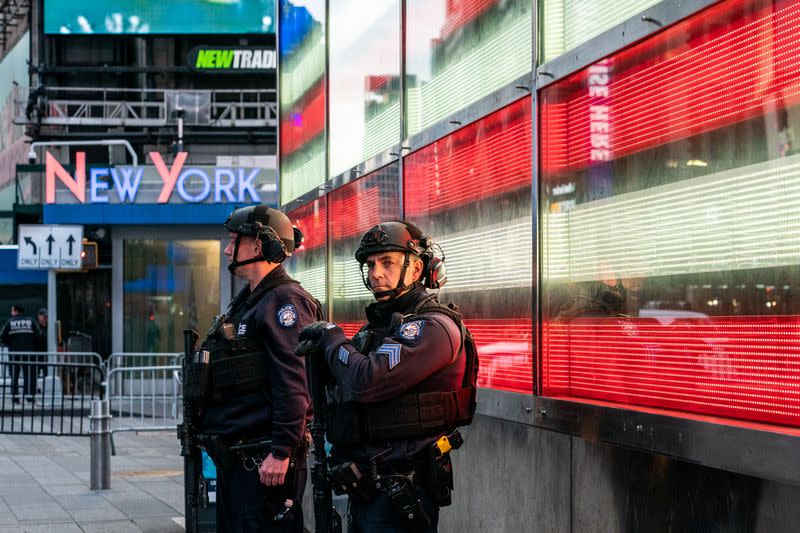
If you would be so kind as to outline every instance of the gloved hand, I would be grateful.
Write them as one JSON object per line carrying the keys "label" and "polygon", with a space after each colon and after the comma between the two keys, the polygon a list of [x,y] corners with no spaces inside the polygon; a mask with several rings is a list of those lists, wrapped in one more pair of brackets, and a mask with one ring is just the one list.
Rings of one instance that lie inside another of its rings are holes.
{"label": "gloved hand", "polygon": [[324,321],[317,321],[306,327],[299,333],[299,338],[300,342],[308,340],[318,342],[324,334],[326,330],[336,327],[336,324]]}
{"label": "gloved hand", "polygon": [[336,324],[323,321],[317,321],[306,327],[299,333],[299,343],[295,350],[296,355],[304,357],[313,356],[323,351],[319,343],[324,333],[329,329],[336,327]]}

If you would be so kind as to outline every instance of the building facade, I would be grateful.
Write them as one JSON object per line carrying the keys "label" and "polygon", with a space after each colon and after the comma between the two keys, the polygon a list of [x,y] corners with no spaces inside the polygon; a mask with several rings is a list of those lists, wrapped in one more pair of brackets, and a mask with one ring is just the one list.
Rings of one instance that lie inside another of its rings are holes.
{"label": "building facade", "polygon": [[800,494],[800,378],[796,340],[800,327],[796,277],[800,272],[795,173],[800,2],[780,0],[710,1],[485,0],[281,1],[279,5],[279,184],[281,205],[309,238],[288,266],[325,307],[329,318],[355,333],[371,296],[364,288],[353,256],[360,234],[379,220],[405,218],[425,229],[445,250],[449,282],[440,295],[459,304],[481,353],[479,414],[456,458],[455,505],[443,511],[442,531],[792,531],[799,517],[793,502]]}

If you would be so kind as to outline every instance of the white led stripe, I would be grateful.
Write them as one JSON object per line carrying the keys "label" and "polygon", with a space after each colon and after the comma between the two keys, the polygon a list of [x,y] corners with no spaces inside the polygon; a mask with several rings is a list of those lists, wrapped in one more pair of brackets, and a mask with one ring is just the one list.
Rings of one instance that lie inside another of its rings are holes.
{"label": "white led stripe", "polygon": [[[321,29],[311,34],[308,40],[285,61],[281,61],[281,78],[280,82],[281,92],[281,110],[285,109],[291,105],[313,85],[323,78],[325,66],[325,44]],[[294,61],[295,57],[300,59]]]}
{"label": "white led stripe", "polygon": [[529,13],[516,21],[504,31],[479,46],[468,55],[422,86],[418,100],[409,98],[408,108],[409,124],[409,134],[413,134],[430,125],[531,70],[531,18]]}
{"label": "white led stripe", "polygon": [[[294,168],[284,159],[282,162],[285,167],[281,169],[281,203],[285,204],[292,200],[309,191],[324,184],[325,180],[325,174],[324,170],[325,156],[324,152],[319,152],[301,165]],[[306,151],[297,152],[298,155]]]}
{"label": "white led stripe", "polygon": [[292,277],[301,283],[303,288],[322,303],[326,302],[326,289],[325,266],[301,270],[287,269]]}
{"label": "white led stripe", "polygon": [[[474,230],[469,230],[437,240],[445,251],[448,280],[444,290],[448,292],[476,291],[505,288],[526,288],[532,286],[532,218],[526,217]],[[352,258],[334,258],[334,299],[363,299],[370,296],[361,280],[358,263]],[[481,260],[479,253],[490,246],[493,260]]]}
{"label": "white led stripe", "polygon": [[543,273],[547,279],[565,279],[580,281],[618,277],[640,277],[774,267],[800,264],[800,155],[779,159],[578,205],[567,213],[543,213]]}
{"label": "white led stripe", "polygon": [[544,60],[547,61],[585,42],[647,8],[656,4],[660,0],[623,0],[615,2],[609,2],[605,0],[546,0],[543,9],[544,19],[542,27],[544,28]]}
{"label": "white led stripe", "polygon": [[370,120],[366,121],[362,143],[362,161],[367,159],[399,141],[400,137],[400,102],[396,101]]}

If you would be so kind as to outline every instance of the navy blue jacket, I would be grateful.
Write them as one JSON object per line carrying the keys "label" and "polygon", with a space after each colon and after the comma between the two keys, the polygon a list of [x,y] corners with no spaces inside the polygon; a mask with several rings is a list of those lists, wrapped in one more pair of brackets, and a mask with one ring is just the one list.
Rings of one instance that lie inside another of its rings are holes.
{"label": "navy blue jacket", "polygon": [[38,327],[35,321],[31,317],[22,315],[17,315],[10,318],[0,331],[0,342],[8,347],[9,351],[16,352],[27,352],[38,351],[37,334],[38,336]]}
{"label": "navy blue jacket", "polygon": [[318,319],[318,302],[295,281],[284,283],[262,293],[258,288],[278,278],[291,280],[283,267],[279,266],[264,278],[252,293],[247,286],[231,302],[229,315],[238,335],[252,340],[269,361],[269,381],[264,390],[269,390],[270,400],[262,393],[254,392],[210,403],[201,414],[202,433],[242,437],[272,437],[272,447],[287,455],[301,440],[312,413],[305,372],[305,359],[294,354],[300,330]]}
{"label": "navy blue jacket", "polygon": [[[459,355],[462,340],[459,326],[449,317],[432,309],[407,317],[398,325],[392,322],[392,315],[397,312],[407,316],[429,298],[427,291],[417,283],[409,292],[386,302],[376,302],[367,307],[366,311],[369,322],[361,332],[372,331],[371,339],[360,353],[339,327],[327,329],[319,343],[325,347],[325,356],[343,401],[367,404],[382,402],[408,392],[446,392],[461,389],[466,359]],[[382,457],[389,463],[398,461],[411,462],[422,449],[435,441],[439,434],[424,438],[405,439],[387,443],[372,443],[362,446],[334,447],[332,455],[342,461],[353,460],[362,465],[367,465],[371,457],[391,444],[391,451]]]}

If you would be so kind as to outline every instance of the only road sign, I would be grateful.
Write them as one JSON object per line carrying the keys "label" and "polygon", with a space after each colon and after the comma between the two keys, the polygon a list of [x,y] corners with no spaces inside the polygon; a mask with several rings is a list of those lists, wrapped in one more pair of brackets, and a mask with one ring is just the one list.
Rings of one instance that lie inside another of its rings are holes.
{"label": "only road sign", "polygon": [[72,226],[62,225],[19,225],[19,234],[18,269],[54,269],[77,270],[82,269],[81,246],[75,243],[81,243],[83,238],[83,226],[77,225]]}

